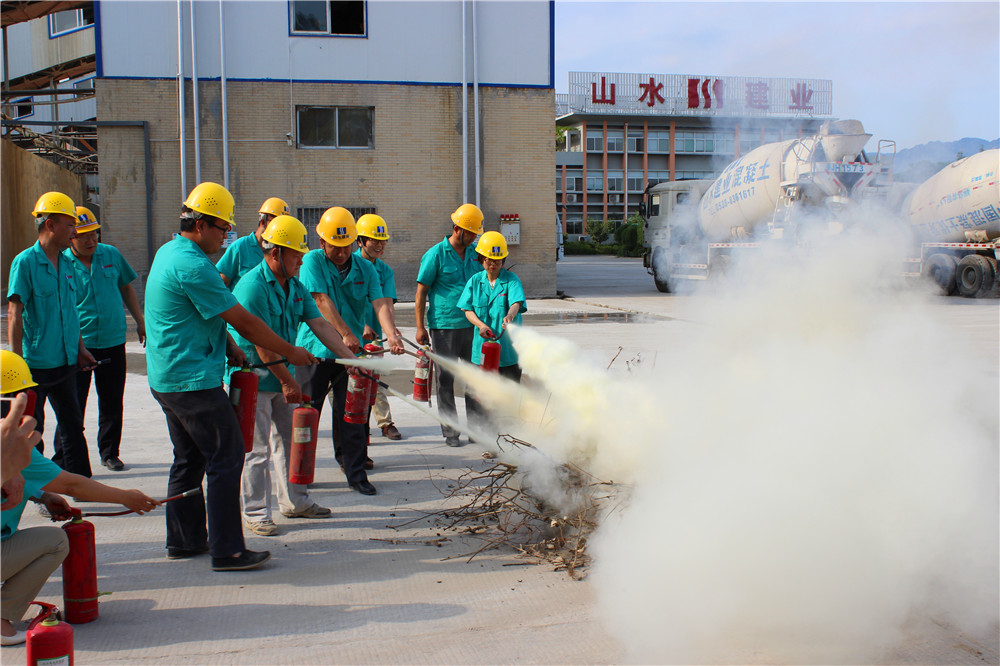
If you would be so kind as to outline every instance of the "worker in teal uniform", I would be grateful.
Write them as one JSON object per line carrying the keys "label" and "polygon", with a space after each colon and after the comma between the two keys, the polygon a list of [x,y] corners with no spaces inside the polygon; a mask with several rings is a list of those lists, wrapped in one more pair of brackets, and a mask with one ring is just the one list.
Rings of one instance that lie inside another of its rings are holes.
{"label": "worker in teal uniform", "polygon": [[[286,364],[279,363],[255,370],[261,378],[258,387],[253,448],[245,457],[241,485],[241,501],[244,523],[248,529],[261,536],[274,536],[279,533],[271,512],[272,463],[279,511],[287,518],[321,519],[330,517],[332,511],[315,503],[310,497],[307,485],[289,483],[289,464],[292,440],[292,418],[295,407],[305,401],[302,391]],[[262,236],[263,262],[244,275],[233,291],[233,296],[252,314],[256,315],[288,343],[295,341],[299,324],[305,324],[336,357],[353,358],[353,354],[330,323],[323,318],[310,294],[297,278],[304,254],[308,251],[306,228],[298,219],[282,214],[269,223]],[[231,325],[228,331],[252,365],[280,361],[278,355],[247,340]]]}
{"label": "worker in teal uniform", "polygon": [[145,344],[144,318],[132,283],[138,276],[116,247],[99,242],[100,224],[92,211],[80,205],[76,209],[79,222],[70,248],[64,251],[74,269],[78,285],[77,306],[83,340],[88,349],[100,365],[90,371],[82,371],[75,375],[81,411],[84,416],[93,373],[98,399],[98,445],[102,464],[111,471],[121,471],[125,468],[119,456],[123,422],[123,399],[126,377],[126,354],[125,347],[127,330],[123,302],[135,321],[139,342]]}
{"label": "worker in teal uniform", "polygon": [[76,232],[76,206],[68,195],[57,192],[47,192],[38,199],[33,212],[38,232],[38,242],[15,257],[10,268],[8,294],[8,338],[11,351],[23,357],[39,385],[35,390],[37,397],[34,414],[39,432],[44,432],[45,402],[49,401],[57,418],[58,433],[53,442],[55,451],[52,460],[63,469],[88,478],[92,475],[75,375],[78,370],[89,371],[97,362],[83,343],[77,306],[77,282],[71,262],[64,254]]}
{"label": "worker in teal uniform", "polygon": [[254,570],[270,558],[270,552],[247,550],[243,536],[240,503],[240,484],[245,452],[240,426],[222,382],[227,355],[232,364],[242,364],[246,356],[236,345],[227,345],[226,323],[231,324],[244,338],[289,360],[294,366],[315,363],[315,358],[306,350],[289,343],[241,306],[226,286],[208,255],[218,252],[233,223],[234,199],[225,187],[208,181],[195,187],[182,205],[179,235],[158,250],[146,284],[147,368],[150,390],[165,414],[174,452],[168,487],[170,497],[201,486],[207,477],[206,493],[170,501],[166,510],[168,559],[184,559],[210,552],[213,571]]}
{"label": "worker in teal uniform", "polygon": [[[383,296],[390,300],[390,308],[398,301],[393,269],[382,259],[390,236],[385,220],[381,216],[374,214],[364,214],[357,220],[358,246],[354,257],[368,261],[372,264],[379,276]],[[377,425],[386,439],[400,441],[403,437],[393,421],[386,391],[384,387],[378,385],[375,404],[372,410]],[[384,333],[373,308],[369,308],[366,314],[363,336],[365,341],[381,340]]]}
{"label": "worker in teal uniform", "polygon": [[230,245],[216,264],[224,283],[232,290],[241,278],[263,260],[262,237],[264,231],[271,220],[280,215],[289,215],[290,211],[287,202],[277,197],[270,197],[263,203],[258,213],[258,225],[254,232],[239,238]]}
{"label": "worker in teal uniform", "polygon": [[482,346],[485,341],[494,341],[500,344],[499,374],[519,383],[522,374],[517,355],[509,336],[505,335],[509,323],[521,325],[521,313],[527,309],[524,289],[518,276],[503,267],[509,252],[506,241],[499,232],[490,231],[483,234],[477,243],[476,252],[481,258],[485,270],[475,275],[468,281],[458,302],[458,307],[464,311],[468,320],[478,331],[472,346],[472,363],[478,365],[482,363]]}
{"label": "worker in teal uniform", "polygon": [[[433,343],[433,350],[440,355],[470,361],[474,329],[457,304],[467,281],[483,268],[476,260],[476,253],[468,250],[483,231],[483,213],[476,204],[464,203],[451,214],[452,234],[430,248],[422,257],[418,273],[415,301],[416,335],[418,344],[425,345]],[[454,421],[457,417],[454,393],[454,375],[442,369],[437,375],[437,395],[439,409],[442,415]],[[447,446],[462,446],[458,431],[449,425],[442,424],[441,429]],[[474,420],[478,412],[478,404],[472,399],[466,401],[466,414],[469,421]]]}
{"label": "worker in teal uniform", "polygon": [[[359,353],[364,330],[366,313],[372,306],[387,336],[388,347],[393,354],[403,353],[402,342],[396,331],[390,299],[383,296],[378,274],[370,262],[354,258],[353,247],[358,234],[356,224],[350,212],[341,207],[332,207],[325,212],[317,226],[321,248],[308,253],[304,259],[300,274],[302,283],[312,294],[321,313],[337,329],[352,352]],[[373,496],[377,491],[367,478],[366,470],[373,466],[367,455],[368,425],[355,424],[344,421],[348,376],[346,367],[331,363],[321,363],[316,368],[298,369],[300,382],[307,390],[316,409],[321,411],[324,396],[331,391],[332,431],[335,456],[343,469],[350,486],[359,493]],[[330,359],[333,355],[308,326],[300,325],[297,342],[318,357]]]}

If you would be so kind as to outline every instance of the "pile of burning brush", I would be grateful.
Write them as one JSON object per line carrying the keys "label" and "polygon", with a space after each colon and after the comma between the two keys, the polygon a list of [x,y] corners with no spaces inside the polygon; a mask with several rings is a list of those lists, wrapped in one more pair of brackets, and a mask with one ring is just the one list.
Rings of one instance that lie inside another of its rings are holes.
{"label": "pile of burning brush", "polygon": [[[502,462],[495,462],[485,470],[466,470],[446,491],[449,508],[431,514],[443,529],[476,536],[485,542],[477,550],[457,557],[472,559],[481,553],[494,548],[512,548],[523,555],[552,563],[557,571],[565,571],[576,580],[582,578],[590,561],[587,551],[588,539],[603,517],[619,504],[622,486],[599,480],[572,464],[554,464],[544,480],[545,492],[538,492],[533,486],[540,487],[542,483],[537,474],[522,474],[518,465]],[[533,449],[531,444],[508,435],[501,435],[496,442],[502,451],[516,449]],[[552,485],[557,486],[560,507],[542,497],[553,497]]]}

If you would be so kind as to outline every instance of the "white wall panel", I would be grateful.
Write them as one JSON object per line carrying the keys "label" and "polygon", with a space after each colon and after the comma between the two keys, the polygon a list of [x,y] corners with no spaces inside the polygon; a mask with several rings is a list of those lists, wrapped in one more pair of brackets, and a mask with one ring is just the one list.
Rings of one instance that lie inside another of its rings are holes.
{"label": "white wall panel", "polygon": [[[326,37],[289,35],[288,2],[225,0],[226,73],[229,78],[316,81],[376,81],[430,83],[460,83],[462,79],[462,3],[451,0],[435,2],[368,0],[368,37]],[[551,29],[549,3],[545,0],[507,2],[495,1],[477,3],[480,83],[550,86]],[[177,2],[117,1],[101,3],[101,59],[104,77],[175,77],[177,69]],[[218,3],[204,0],[195,3],[199,77],[212,78],[220,76]],[[183,3],[185,73],[190,76],[189,3]],[[471,52],[471,3],[467,3],[468,37]],[[472,77],[471,55],[468,60],[469,81]],[[156,26],[155,30],[142,30],[141,26]]]}

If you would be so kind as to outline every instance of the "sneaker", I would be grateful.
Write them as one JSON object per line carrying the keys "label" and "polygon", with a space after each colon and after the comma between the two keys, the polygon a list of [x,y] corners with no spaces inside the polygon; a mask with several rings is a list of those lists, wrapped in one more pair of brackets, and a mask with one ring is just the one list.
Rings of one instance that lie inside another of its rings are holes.
{"label": "sneaker", "polygon": [[167,552],[167,559],[172,560],[186,559],[207,553],[209,551],[208,547],[204,547],[193,549],[189,549],[168,547]]}
{"label": "sneaker", "polygon": [[382,434],[385,437],[390,440],[397,441],[403,439],[401,434],[394,424],[391,423],[381,428]]}
{"label": "sneaker", "polygon": [[235,557],[226,557],[220,558],[212,557],[212,567],[213,571],[238,571],[255,569],[270,559],[270,551],[259,551],[245,550]]}
{"label": "sneaker", "polygon": [[125,467],[122,461],[117,457],[111,457],[103,461],[102,460],[102,465],[111,471],[122,471]]}
{"label": "sneaker", "polygon": [[252,532],[261,536],[276,536],[278,533],[278,526],[270,519],[264,519],[259,521],[244,521],[244,525]]}
{"label": "sneaker", "polygon": [[329,518],[332,514],[331,509],[322,507],[315,503],[305,509],[297,511],[289,512],[281,511],[282,515],[287,518],[297,518],[320,519]]}
{"label": "sneaker", "polygon": [[449,447],[459,447],[463,445],[459,437],[457,435],[452,437],[446,437],[445,442]]}

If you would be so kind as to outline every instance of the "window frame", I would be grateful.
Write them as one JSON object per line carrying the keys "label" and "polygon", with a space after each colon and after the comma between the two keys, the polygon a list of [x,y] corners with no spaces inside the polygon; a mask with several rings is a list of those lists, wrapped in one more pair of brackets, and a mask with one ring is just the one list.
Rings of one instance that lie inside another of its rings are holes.
{"label": "window frame", "polygon": [[363,33],[337,33],[333,32],[331,8],[331,0],[311,0],[315,1],[321,1],[325,4],[327,31],[308,31],[295,29],[294,6],[298,1],[311,1],[309,0],[288,0],[288,34],[292,37],[348,38],[354,38],[367,39],[369,35],[368,0],[350,0],[362,3]]}
{"label": "window frame", "polygon": [[10,105],[15,114],[17,113],[16,109],[21,106],[29,106],[31,110],[29,113],[22,115],[16,115],[12,116],[12,120],[20,120],[34,115],[35,111],[33,100],[33,95],[21,98],[10,100]]}
{"label": "window frame", "polygon": [[[374,129],[375,119],[375,106],[336,106],[301,104],[296,104],[295,109],[295,147],[299,149],[314,150],[375,150],[375,133]],[[334,145],[318,145],[302,143],[301,112],[314,109],[330,110],[334,112],[333,126],[335,131],[334,138]],[[368,146],[346,146],[340,145],[340,110],[367,110],[369,118],[370,137]]]}
{"label": "window frame", "polygon": [[[47,26],[49,39],[53,39],[67,35],[76,32],[94,27],[96,19],[93,15],[93,9],[90,10],[92,14],[90,23],[82,23],[86,20],[83,7],[75,9],[65,10],[61,12],[53,12],[47,16]],[[67,13],[72,12],[77,15],[77,25],[71,28],[57,31],[54,28],[54,20],[57,14]]]}

